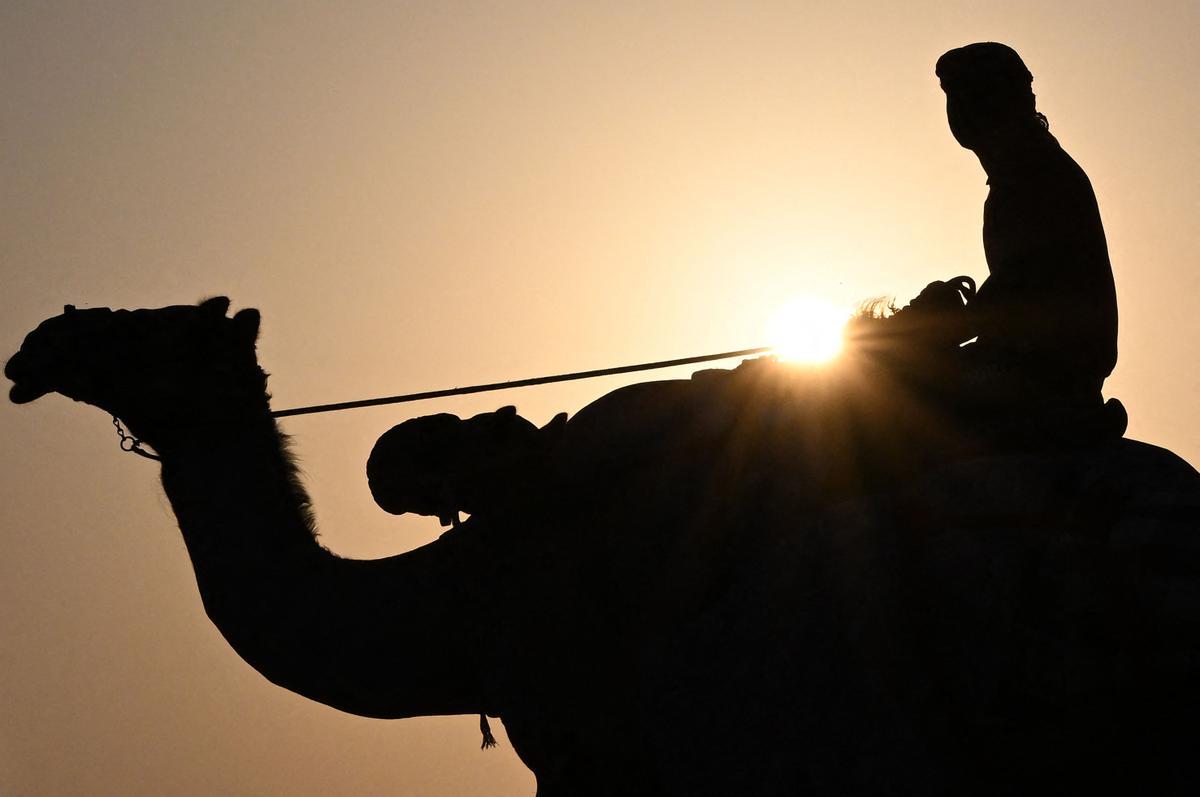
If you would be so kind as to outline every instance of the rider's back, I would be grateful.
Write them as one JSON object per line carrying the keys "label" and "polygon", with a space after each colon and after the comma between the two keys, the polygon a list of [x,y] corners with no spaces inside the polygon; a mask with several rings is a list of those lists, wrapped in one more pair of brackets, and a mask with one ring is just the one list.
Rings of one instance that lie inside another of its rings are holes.
{"label": "rider's back", "polygon": [[990,273],[971,306],[981,347],[1028,372],[1043,390],[1066,395],[1096,395],[1116,362],[1117,312],[1114,281],[1096,198],[1086,174],[1048,132],[1021,147],[1020,156],[990,173],[990,192],[984,208],[983,242]]}

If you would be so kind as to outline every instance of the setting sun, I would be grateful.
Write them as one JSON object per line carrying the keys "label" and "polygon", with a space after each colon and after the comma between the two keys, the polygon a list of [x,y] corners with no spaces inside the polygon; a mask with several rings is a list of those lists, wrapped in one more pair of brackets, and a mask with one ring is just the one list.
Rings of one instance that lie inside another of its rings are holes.
{"label": "setting sun", "polygon": [[810,297],[799,297],[790,300],[775,312],[768,324],[768,340],[779,357],[785,360],[808,363],[821,363],[832,359],[841,351],[845,327],[850,315],[846,310],[826,301]]}

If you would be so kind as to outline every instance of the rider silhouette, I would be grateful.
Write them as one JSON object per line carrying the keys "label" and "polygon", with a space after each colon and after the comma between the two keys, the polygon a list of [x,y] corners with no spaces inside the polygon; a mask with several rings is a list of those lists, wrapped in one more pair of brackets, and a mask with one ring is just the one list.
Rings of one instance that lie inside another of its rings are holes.
{"label": "rider silhouette", "polygon": [[967,307],[967,335],[978,339],[962,349],[966,403],[1005,404],[1020,411],[1032,408],[1099,408],[1101,385],[1116,364],[1117,311],[1114,281],[1096,198],[1086,174],[1050,134],[1046,118],[1036,110],[1031,74],[1014,49],[990,42],[969,45],[946,52],[937,62],[936,73],[945,92],[949,127],[958,143],[976,154],[988,178],[989,192],[983,212],[983,247],[990,275]]}

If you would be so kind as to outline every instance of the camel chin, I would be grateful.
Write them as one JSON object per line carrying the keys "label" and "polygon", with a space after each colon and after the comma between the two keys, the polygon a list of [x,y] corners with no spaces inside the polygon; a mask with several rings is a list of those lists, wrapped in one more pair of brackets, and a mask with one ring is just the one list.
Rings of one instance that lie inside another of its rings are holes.
{"label": "camel chin", "polygon": [[16,404],[24,404],[35,400],[48,393],[49,389],[36,386],[30,383],[28,371],[28,356],[22,352],[18,352],[9,359],[4,368],[4,375],[14,383],[9,393],[10,400]]}
{"label": "camel chin", "polygon": [[16,384],[9,390],[9,398],[12,403],[17,404],[25,404],[36,400],[46,395],[51,391],[22,384]]}

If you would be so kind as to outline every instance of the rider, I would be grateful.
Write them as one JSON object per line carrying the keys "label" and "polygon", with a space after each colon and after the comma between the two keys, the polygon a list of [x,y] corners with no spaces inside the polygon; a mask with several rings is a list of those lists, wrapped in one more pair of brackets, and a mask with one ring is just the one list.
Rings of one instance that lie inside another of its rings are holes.
{"label": "rider", "polygon": [[[1036,111],[1031,74],[1015,51],[1001,43],[971,44],[945,53],[937,62],[936,73],[946,94],[949,128],[959,144],[975,153],[988,177],[989,192],[983,212],[983,241],[989,276],[967,308],[966,337],[977,336],[976,342],[963,347],[966,401],[1021,409],[1042,408],[1071,412],[1101,407],[1100,387],[1117,362],[1117,311],[1114,281],[1096,198],[1086,174],[1050,134],[1045,116]],[[944,284],[936,283],[927,290],[945,290]]]}

